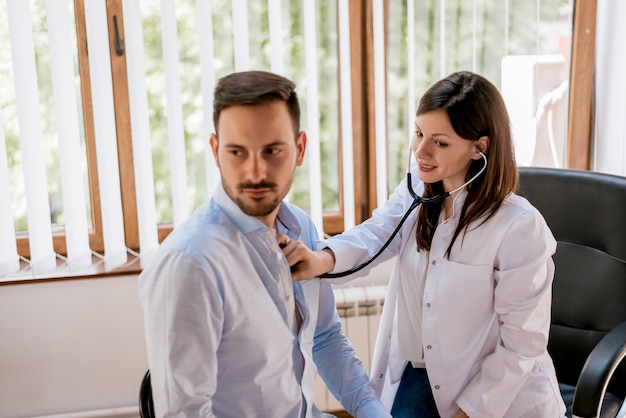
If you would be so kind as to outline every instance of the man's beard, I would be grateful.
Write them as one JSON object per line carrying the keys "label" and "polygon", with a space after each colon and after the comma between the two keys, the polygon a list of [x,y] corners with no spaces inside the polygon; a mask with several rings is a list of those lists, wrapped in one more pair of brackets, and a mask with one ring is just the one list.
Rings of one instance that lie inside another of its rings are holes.
{"label": "man's beard", "polygon": [[[244,199],[242,196],[245,189],[268,189],[275,193],[277,189],[277,185],[275,183],[263,182],[257,183],[244,183],[237,185],[237,189],[239,195],[231,197],[242,211],[249,216],[260,217],[268,215],[280,205],[282,199],[277,196],[270,197],[271,201],[263,203],[259,202],[249,204],[248,200],[252,198]],[[252,201],[256,201],[253,197]],[[266,198],[261,199],[265,200]]]}
{"label": "man's beard", "polygon": [[278,206],[281,204],[281,200],[274,196],[271,201],[263,204],[259,203],[254,205],[246,204],[243,199],[237,198],[234,199],[235,202],[242,211],[249,216],[260,217],[268,215]]}

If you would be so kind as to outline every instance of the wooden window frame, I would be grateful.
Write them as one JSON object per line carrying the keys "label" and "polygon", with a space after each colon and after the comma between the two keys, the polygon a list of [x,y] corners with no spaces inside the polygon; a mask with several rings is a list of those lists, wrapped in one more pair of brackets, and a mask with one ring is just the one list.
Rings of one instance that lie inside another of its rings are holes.
{"label": "wooden window frame", "polygon": [[[374,66],[372,16],[372,0],[355,0],[350,2],[350,33],[351,61],[353,145],[355,177],[355,207],[349,209],[354,210],[357,225],[368,218],[376,207],[376,175],[375,140],[374,111]],[[589,170],[592,129],[593,108],[592,104],[597,0],[573,0],[574,15],[571,60],[568,126],[568,167]],[[139,243],[128,91],[125,54],[116,54],[116,38],[114,24],[116,19],[118,33],[123,46],[124,33],[122,0],[105,0],[108,20],[118,153],[126,246],[134,250],[139,250]],[[104,251],[92,105],[84,4],[84,0],[74,0],[78,45],[78,58],[80,74],[92,220],[92,228],[89,233],[89,241],[91,249],[100,253]],[[325,213],[323,219],[325,231],[332,236],[343,231],[344,213],[342,182],[340,180],[340,208],[338,212]],[[66,254],[65,234],[56,232],[53,236],[54,251],[59,254]],[[18,236],[17,241],[18,255],[30,258],[28,236]],[[159,225],[158,230],[159,243],[172,231],[172,225]],[[388,16],[389,0],[384,0],[384,13]],[[385,41],[388,35],[388,27],[385,27]]]}
{"label": "wooden window frame", "polygon": [[570,72],[570,87],[568,121],[567,154],[567,168],[585,170],[590,170],[594,112],[593,105],[593,94],[595,59],[595,45],[597,0],[574,0],[573,9],[573,21]]}

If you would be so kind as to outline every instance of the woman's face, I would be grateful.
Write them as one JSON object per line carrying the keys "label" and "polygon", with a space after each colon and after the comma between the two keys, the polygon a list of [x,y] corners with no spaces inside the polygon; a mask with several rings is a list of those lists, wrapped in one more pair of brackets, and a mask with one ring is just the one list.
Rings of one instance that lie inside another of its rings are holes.
{"label": "woman's face", "polygon": [[445,191],[450,191],[462,185],[465,181],[467,171],[472,161],[481,157],[476,151],[477,146],[483,149],[478,140],[467,140],[457,135],[451,125],[447,114],[442,110],[435,110],[416,117],[414,133],[411,146],[418,165],[418,173],[421,180],[426,183],[434,183],[442,180]]}

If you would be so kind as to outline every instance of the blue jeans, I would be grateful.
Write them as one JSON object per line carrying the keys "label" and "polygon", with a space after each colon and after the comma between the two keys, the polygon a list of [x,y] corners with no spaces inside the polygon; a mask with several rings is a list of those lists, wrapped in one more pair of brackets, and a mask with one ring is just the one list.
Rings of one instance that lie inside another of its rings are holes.
{"label": "blue jeans", "polygon": [[409,362],[404,370],[394,402],[391,411],[392,418],[439,418],[439,416],[433,396],[425,368],[413,368],[412,364]]}

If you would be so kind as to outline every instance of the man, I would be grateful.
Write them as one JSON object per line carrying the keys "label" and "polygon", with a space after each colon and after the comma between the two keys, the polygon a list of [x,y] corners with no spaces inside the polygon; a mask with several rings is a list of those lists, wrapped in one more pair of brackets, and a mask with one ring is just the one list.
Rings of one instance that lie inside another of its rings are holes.
{"label": "man", "polygon": [[155,259],[140,276],[140,293],[145,315],[148,354],[156,414],[167,417],[317,417],[323,415],[313,404],[316,367],[332,392],[348,412],[357,417],[389,417],[375,395],[368,376],[341,329],[330,286],[318,279],[292,284],[289,266],[281,250],[292,239],[298,239],[310,246],[317,237],[316,229],[305,212],[282,200],[290,189],[296,167],[303,163],[307,135],[299,129],[300,110],[294,83],[276,74],[252,71],[232,74],[219,80],[214,93],[214,122],[216,133],[211,135],[210,142],[222,180],[212,199],[196,210],[187,221],[173,231],[161,247]]}

